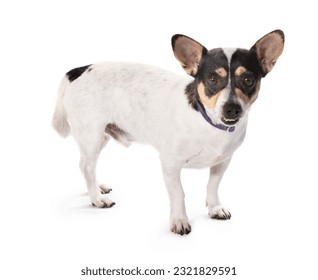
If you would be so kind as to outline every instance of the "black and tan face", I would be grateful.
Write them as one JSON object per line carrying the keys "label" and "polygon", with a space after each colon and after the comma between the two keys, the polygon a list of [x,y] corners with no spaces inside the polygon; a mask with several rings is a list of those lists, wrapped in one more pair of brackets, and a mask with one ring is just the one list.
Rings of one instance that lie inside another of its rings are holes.
{"label": "black and tan face", "polygon": [[276,61],[283,51],[284,43],[284,35],[282,31],[276,30],[266,35],[256,42],[254,46],[249,50],[239,49],[224,49],[220,48],[207,51],[207,49],[197,42],[188,37],[181,35],[175,35],[172,39],[172,43],[175,56],[180,62],[182,66],[187,73],[195,78],[192,86],[187,89],[192,91],[186,93],[193,108],[196,108],[196,102],[201,102],[209,114],[216,122],[228,125],[235,125],[257,98],[260,87],[261,78],[271,71]]}

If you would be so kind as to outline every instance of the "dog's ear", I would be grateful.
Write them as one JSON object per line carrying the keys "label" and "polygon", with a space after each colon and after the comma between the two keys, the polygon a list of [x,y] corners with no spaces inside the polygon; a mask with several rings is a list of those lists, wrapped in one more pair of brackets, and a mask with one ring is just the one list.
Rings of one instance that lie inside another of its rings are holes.
{"label": "dog's ear", "polygon": [[204,54],[206,54],[207,50],[206,48],[196,41],[184,35],[177,34],[172,37],[172,45],[173,51],[175,56],[179,61],[186,73],[194,77],[197,73],[199,65]]}
{"label": "dog's ear", "polygon": [[269,72],[271,71],[280,55],[282,54],[284,46],[284,35],[283,31],[279,30],[274,30],[263,37],[257,41],[251,49],[251,50],[255,50],[264,74],[264,76]]}

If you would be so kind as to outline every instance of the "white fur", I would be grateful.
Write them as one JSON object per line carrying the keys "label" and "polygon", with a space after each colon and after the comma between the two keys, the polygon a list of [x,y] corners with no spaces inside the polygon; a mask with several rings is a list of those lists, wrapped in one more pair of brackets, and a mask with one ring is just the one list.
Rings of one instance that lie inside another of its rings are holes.
{"label": "white fur", "polygon": [[[244,139],[247,120],[247,113],[237,122],[235,132],[227,132],[211,126],[198,112],[191,108],[184,93],[186,86],[190,83],[192,78],[180,76],[152,66],[137,64],[110,62],[91,66],[92,70],[84,73],[77,79],[69,83],[66,76],[62,82],[53,121],[53,125],[62,136],[66,136],[70,129],[81,151],[81,161],[80,166],[86,180],[91,200],[96,207],[110,207],[113,203],[101,192],[96,183],[95,172],[97,159],[101,150],[109,138],[105,131],[106,124],[113,123],[129,134],[132,140],[144,143],[149,143],[159,151],[163,173],[170,199],[171,209],[171,230],[177,233],[188,233],[191,229],[185,209],[184,194],[180,179],[180,172],[183,167],[200,168],[210,167],[210,178],[208,183],[206,202],[210,217],[230,218],[229,212],[221,206],[218,196],[218,186],[234,152]],[[220,98],[216,107],[217,117],[210,112],[216,120],[220,123],[220,109],[226,98],[226,92]],[[130,138],[123,141],[125,145],[129,144]]]}
{"label": "white fur", "polygon": [[230,63],[233,53],[238,49],[236,48],[224,48],[222,49],[224,53],[227,58],[228,62]]}

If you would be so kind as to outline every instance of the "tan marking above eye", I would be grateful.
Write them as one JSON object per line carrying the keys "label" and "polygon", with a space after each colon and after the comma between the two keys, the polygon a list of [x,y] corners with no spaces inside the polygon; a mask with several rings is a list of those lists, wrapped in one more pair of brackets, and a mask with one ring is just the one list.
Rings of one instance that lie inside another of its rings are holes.
{"label": "tan marking above eye", "polygon": [[215,70],[215,72],[223,78],[227,76],[228,75],[226,70],[222,67]]}
{"label": "tan marking above eye", "polygon": [[221,92],[219,92],[211,97],[209,98],[205,93],[205,87],[203,83],[201,82],[200,82],[197,89],[198,89],[198,93],[201,101],[206,107],[210,108],[214,108],[219,96]]}
{"label": "tan marking above eye", "polygon": [[239,76],[246,72],[247,70],[245,67],[241,66],[239,66],[235,71],[235,76]]}

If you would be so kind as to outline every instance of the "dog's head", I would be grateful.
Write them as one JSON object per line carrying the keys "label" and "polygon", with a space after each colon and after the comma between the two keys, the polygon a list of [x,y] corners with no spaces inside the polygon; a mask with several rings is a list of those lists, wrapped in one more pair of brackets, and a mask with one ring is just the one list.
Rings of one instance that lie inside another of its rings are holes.
{"label": "dog's head", "polygon": [[284,47],[284,33],[280,30],[276,30],[269,33],[257,41],[249,50],[243,49],[225,49],[219,48],[208,51],[205,47],[196,41],[186,36],[177,34],[172,37],[172,45],[175,56],[179,61],[185,72],[195,78],[194,82],[187,87],[186,92],[190,103],[197,111],[199,106],[203,105],[209,116],[215,123],[230,126],[234,126],[245,114],[250,106],[257,98],[260,87],[261,78],[271,71],[282,52]]}

